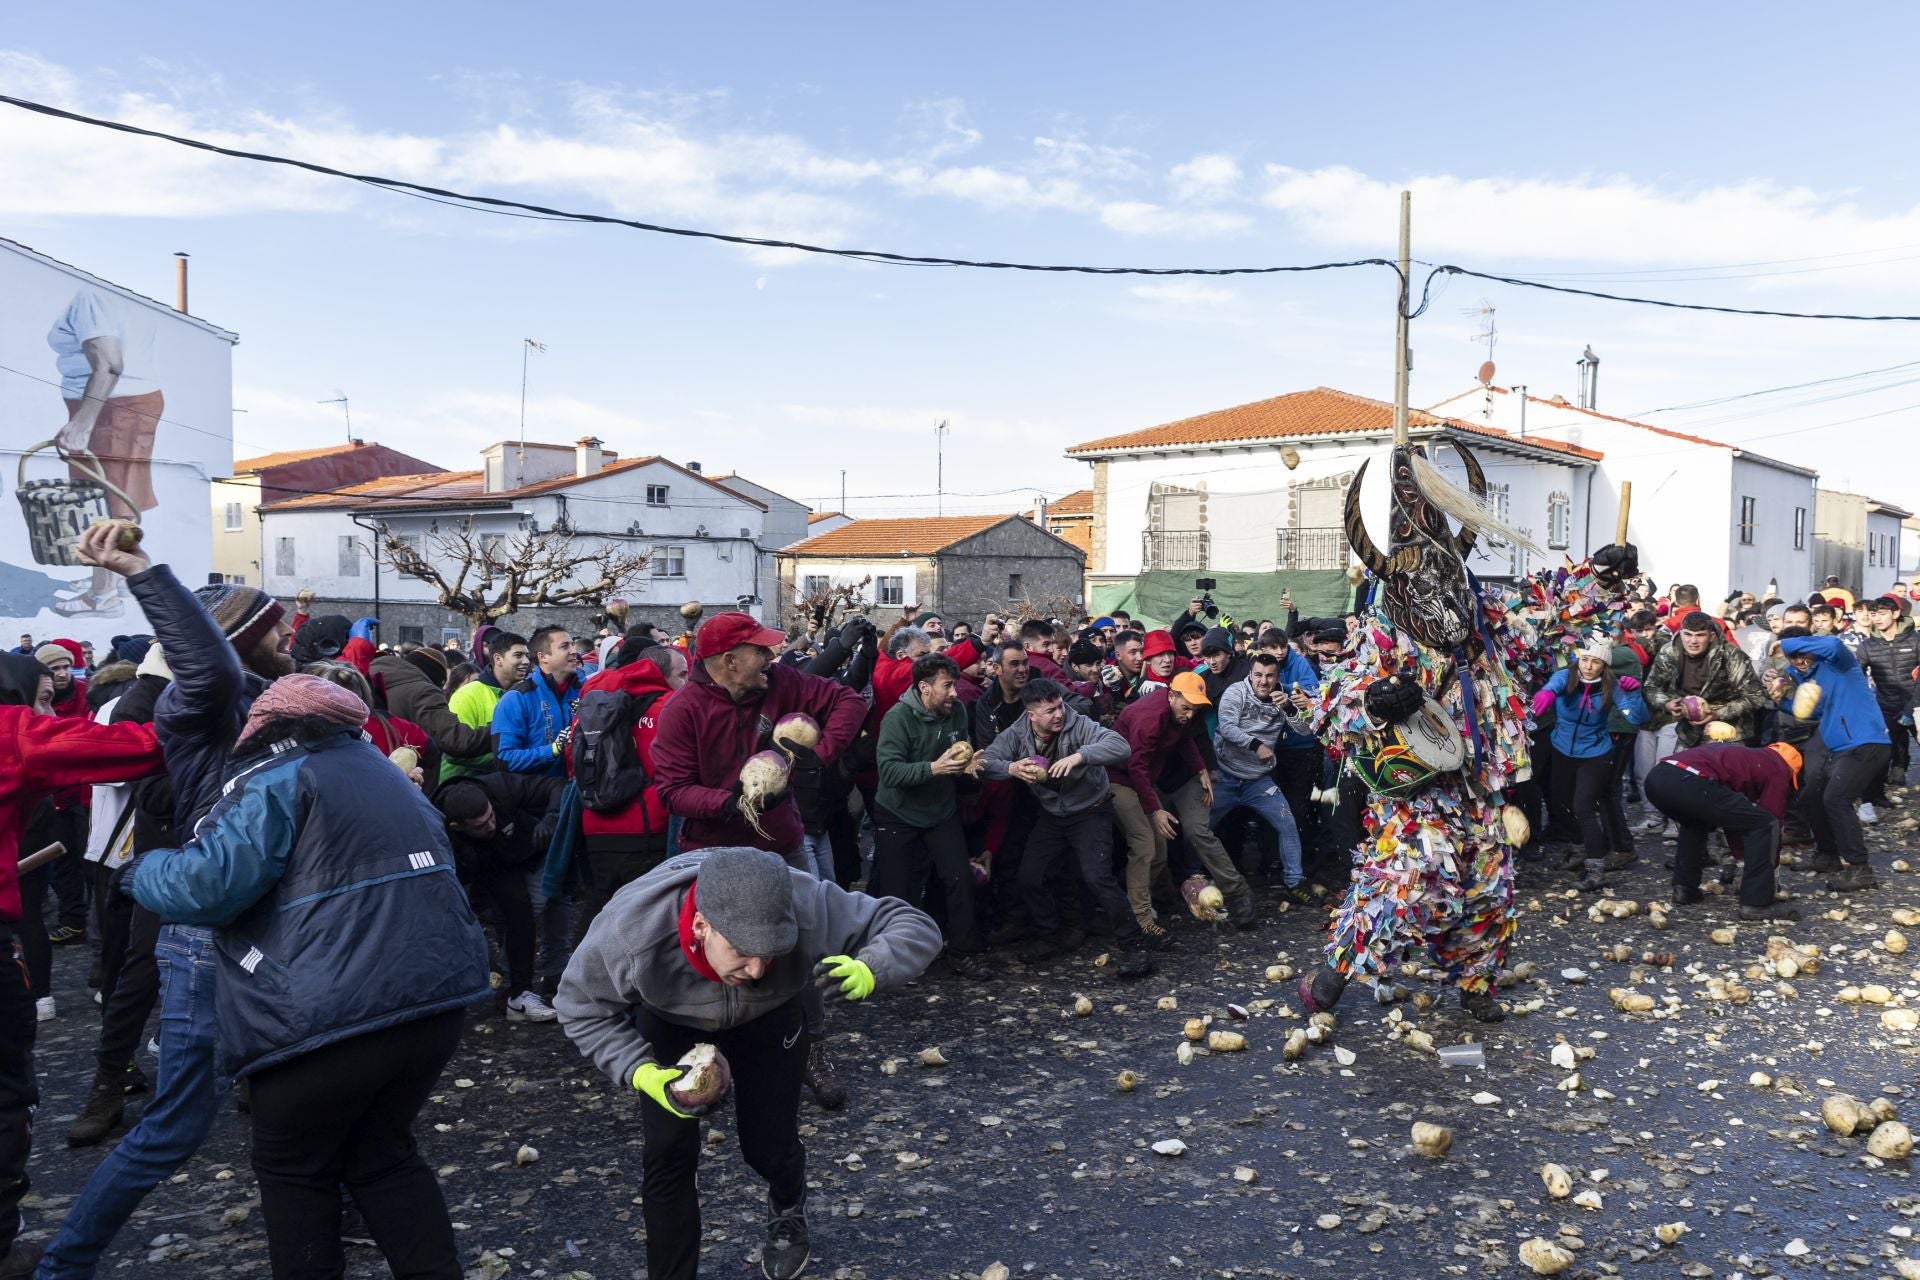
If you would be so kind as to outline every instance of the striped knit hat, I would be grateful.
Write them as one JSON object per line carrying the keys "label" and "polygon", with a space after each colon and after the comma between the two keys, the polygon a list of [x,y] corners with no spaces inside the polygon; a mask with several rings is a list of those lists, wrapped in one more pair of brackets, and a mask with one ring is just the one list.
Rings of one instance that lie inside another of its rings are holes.
{"label": "striped knit hat", "polygon": [[284,615],[282,607],[265,592],[249,586],[223,583],[204,586],[195,591],[195,597],[207,611],[236,650],[244,654],[252,650]]}

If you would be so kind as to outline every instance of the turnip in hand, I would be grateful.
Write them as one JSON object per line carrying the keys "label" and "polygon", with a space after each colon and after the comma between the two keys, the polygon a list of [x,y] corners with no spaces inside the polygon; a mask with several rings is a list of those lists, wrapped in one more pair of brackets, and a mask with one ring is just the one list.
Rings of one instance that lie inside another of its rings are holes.
{"label": "turnip in hand", "polygon": [[764,812],[786,794],[790,776],[790,767],[785,757],[777,751],[763,751],[751,756],[740,770],[739,814],[757,834],[766,839],[767,835],[759,820]]}
{"label": "turnip in hand", "polygon": [[790,760],[794,754],[794,747],[817,750],[821,735],[818,723],[810,716],[803,713],[793,713],[779,719],[771,734],[772,743],[782,750]]}
{"label": "turnip in hand", "polygon": [[700,1042],[683,1055],[676,1064],[683,1074],[669,1083],[668,1090],[677,1102],[688,1108],[711,1108],[723,1101],[731,1087],[731,1067],[713,1044]]}

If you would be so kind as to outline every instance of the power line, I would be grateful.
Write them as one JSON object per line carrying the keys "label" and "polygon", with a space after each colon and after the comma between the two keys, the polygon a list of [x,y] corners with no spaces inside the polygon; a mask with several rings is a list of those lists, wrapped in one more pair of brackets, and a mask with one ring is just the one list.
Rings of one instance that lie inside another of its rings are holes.
{"label": "power line", "polygon": [[1436,275],[1458,275],[1521,287],[1617,302],[1671,309],[1761,317],[1824,320],[1876,322],[1920,322],[1920,315],[1904,314],[1885,314],[1821,313],[1734,307],[1630,296],[1548,283],[1541,281],[1482,272],[1451,264],[1433,266],[1429,281]]}
{"label": "power line", "polygon": [[1882,374],[1912,369],[1920,365],[1920,360],[1885,367],[1710,399],[1642,411],[1631,416],[1642,417],[1658,413],[1679,412],[1712,407],[1742,400],[1829,385]]}

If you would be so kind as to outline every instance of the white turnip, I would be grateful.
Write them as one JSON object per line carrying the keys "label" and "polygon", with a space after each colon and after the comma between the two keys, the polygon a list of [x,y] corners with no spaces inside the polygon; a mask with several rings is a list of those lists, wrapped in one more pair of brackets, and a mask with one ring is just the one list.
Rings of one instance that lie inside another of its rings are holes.
{"label": "white turnip", "polygon": [[791,758],[795,747],[817,749],[821,735],[818,723],[810,716],[803,713],[792,713],[780,719],[774,727],[771,737],[772,743]]}
{"label": "white turnip", "polygon": [[673,1097],[684,1105],[712,1107],[725,1098],[731,1086],[731,1067],[713,1044],[699,1042],[675,1063],[683,1073],[667,1085]]}
{"label": "white turnip", "polygon": [[739,807],[741,816],[757,834],[766,839],[768,834],[760,824],[760,815],[787,793],[791,767],[784,755],[775,751],[762,751],[750,757],[741,768]]}

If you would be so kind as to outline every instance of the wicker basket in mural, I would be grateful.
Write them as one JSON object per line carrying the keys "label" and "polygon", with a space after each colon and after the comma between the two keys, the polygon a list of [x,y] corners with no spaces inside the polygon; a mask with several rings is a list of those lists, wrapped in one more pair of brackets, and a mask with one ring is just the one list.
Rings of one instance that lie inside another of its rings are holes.
{"label": "wicker basket in mural", "polygon": [[62,458],[92,475],[87,479],[64,478],[28,481],[25,476],[27,461],[34,453],[57,446],[57,440],[46,440],[21,453],[16,487],[27,529],[34,562],[45,565],[76,566],[83,564],[75,552],[80,535],[95,521],[113,518],[108,503],[109,494],[119,496],[130,510],[136,505],[105,477],[97,461],[91,454]]}

